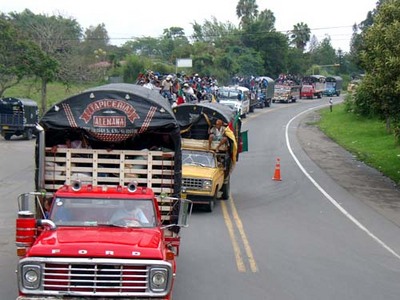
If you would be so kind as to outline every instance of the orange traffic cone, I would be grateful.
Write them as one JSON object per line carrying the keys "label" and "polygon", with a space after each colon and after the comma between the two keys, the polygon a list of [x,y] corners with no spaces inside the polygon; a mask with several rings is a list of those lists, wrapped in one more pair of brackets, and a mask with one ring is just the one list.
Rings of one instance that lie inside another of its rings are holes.
{"label": "orange traffic cone", "polygon": [[281,159],[277,158],[274,174],[273,178],[272,179],[276,181],[281,181],[280,166],[280,160]]}

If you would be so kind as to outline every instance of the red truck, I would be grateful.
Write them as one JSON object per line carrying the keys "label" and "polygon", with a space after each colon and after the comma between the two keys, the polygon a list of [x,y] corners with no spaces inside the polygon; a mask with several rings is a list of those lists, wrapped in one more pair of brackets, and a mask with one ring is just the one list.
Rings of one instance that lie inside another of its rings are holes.
{"label": "red truck", "polygon": [[[186,227],[191,210],[191,201],[181,198],[181,172],[180,131],[168,102],[157,93],[139,86],[127,84],[110,84],[91,89],[57,103],[41,119],[37,135],[35,183],[37,191],[21,194],[19,198],[19,211],[16,223],[16,237],[17,253],[20,258],[17,269],[19,293],[18,300],[49,299],[171,299],[176,269],[175,257],[179,254],[180,240],[180,227]],[[81,142],[79,147],[64,147],[60,140],[70,138],[76,140],[79,136]]]}
{"label": "red truck", "polygon": [[325,77],[321,75],[311,75],[309,76],[305,76],[302,80],[302,84],[300,94],[300,99],[305,98],[309,99],[313,99],[315,97],[314,96],[321,99],[325,90]]}

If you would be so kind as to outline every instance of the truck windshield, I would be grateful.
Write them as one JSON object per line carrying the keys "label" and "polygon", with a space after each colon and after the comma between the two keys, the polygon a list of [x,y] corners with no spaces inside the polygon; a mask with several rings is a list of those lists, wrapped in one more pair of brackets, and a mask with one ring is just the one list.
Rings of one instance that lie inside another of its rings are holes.
{"label": "truck windshield", "polygon": [[208,167],[215,168],[216,164],[215,159],[213,153],[209,152],[199,151],[194,151],[182,150],[182,164],[185,165],[195,165],[204,167]]}
{"label": "truck windshield", "polygon": [[142,227],[156,227],[155,210],[152,199],[104,199],[82,198],[60,198],[54,199],[49,218],[59,226],[85,226],[89,227],[98,226]]}

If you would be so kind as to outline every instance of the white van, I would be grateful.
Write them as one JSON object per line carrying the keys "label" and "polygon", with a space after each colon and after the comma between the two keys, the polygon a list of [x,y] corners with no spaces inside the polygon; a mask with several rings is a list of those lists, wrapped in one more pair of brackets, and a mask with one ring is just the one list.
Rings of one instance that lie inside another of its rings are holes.
{"label": "white van", "polygon": [[248,88],[241,86],[225,86],[219,88],[218,92],[218,96],[217,98],[219,103],[226,105],[237,111],[241,117],[245,118],[247,113],[249,113],[250,109],[250,92]]}

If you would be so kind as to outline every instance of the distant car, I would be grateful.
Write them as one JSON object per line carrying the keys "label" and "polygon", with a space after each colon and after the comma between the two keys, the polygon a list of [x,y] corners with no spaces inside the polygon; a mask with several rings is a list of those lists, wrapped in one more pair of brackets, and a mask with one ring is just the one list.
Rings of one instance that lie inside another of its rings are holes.
{"label": "distant car", "polygon": [[34,100],[29,99],[15,98],[7,98],[3,99],[0,99],[0,124],[1,134],[6,140],[10,140],[13,135],[17,135],[18,136],[22,135],[25,139],[30,140],[32,137],[37,123],[39,118],[39,112],[37,104]]}
{"label": "distant car", "polygon": [[220,87],[218,91],[218,102],[224,105],[226,105],[233,109],[239,113],[241,117],[245,118],[246,114],[250,112],[250,98],[249,89],[245,87],[239,86],[226,86],[224,87]]}

